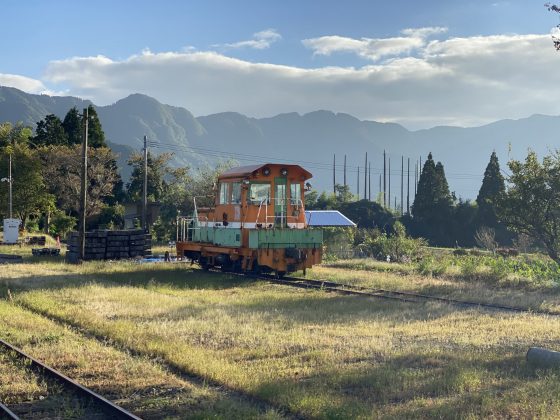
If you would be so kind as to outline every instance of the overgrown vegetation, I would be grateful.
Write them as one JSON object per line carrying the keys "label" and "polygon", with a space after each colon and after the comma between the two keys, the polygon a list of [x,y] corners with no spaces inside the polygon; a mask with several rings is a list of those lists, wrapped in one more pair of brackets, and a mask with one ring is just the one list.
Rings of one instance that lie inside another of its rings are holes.
{"label": "overgrown vegetation", "polygon": [[[560,414],[558,379],[556,372],[536,371],[526,365],[524,358],[527,348],[533,345],[549,346],[560,340],[560,320],[552,317],[487,312],[483,310],[462,310],[442,304],[416,305],[294,289],[193,270],[177,264],[115,264],[85,263],[79,267],[59,264],[20,265],[0,274],[3,283],[12,290],[14,301],[18,304],[108,339],[109,343],[161,361],[185,372],[190,372],[251,394],[306,417],[323,418],[387,418],[482,418],[555,416]],[[558,304],[557,293],[544,284],[531,291],[506,283],[499,285],[503,293],[492,297],[490,284],[461,277],[433,277],[404,272],[414,264],[386,263],[360,259],[359,264],[373,264],[382,271],[340,269],[335,267],[315,267],[309,275],[384,288],[392,287],[459,297],[509,299],[511,304],[535,307]],[[11,328],[19,334],[37,334],[20,323]],[[63,354],[69,342],[64,338],[57,341],[58,354]],[[37,347],[22,337],[21,342],[35,352]],[[81,368],[86,372],[91,363],[86,357]],[[47,355],[49,340],[40,340]],[[2,316],[2,322],[16,322]]]}

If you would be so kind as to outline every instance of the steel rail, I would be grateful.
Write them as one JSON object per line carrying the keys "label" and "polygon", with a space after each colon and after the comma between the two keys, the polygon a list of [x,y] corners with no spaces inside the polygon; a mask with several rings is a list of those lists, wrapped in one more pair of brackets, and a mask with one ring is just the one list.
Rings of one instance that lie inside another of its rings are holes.
{"label": "steel rail", "polygon": [[[32,367],[39,369],[47,375],[62,383],[70,389],[74,391],[78,394],[93,400],[104,412],[112,418],[141,420],[141,418],[131,413],[91,390],[29,355],[20,349],[5,341],[0,338],[0,344],[3,348],[13,352],[22,359],[30,361]],[[4,411],[8,410],[7,407],[1,407]],[[15,416],[11,411],[13,416]]]}
{"label": "steel rail", "polygon": [[6,418],[10,419],[19,420],[19,417],[15,414],[6,406],[0,402],[0,418]]}
{"label": "steel rail", "polygon": [[273,283],[285,285],[293,287],[318,289],[328,291],[336,292],[348,295],[359,295],[391,300],[397,300],[410,303],[419,303],[427,301],[437,301],[455,306],[484,308],[492,310],[553,316],[560,316],[560,313],[539,309],[534,309],[504,305],[449,298],[418,293],[383,289],[376,289],[353,285],[333,282],[329,280],[322,280],[292,277],[279,278],[273,275],[254,275],[250,274],[249,277],[265,280]]}

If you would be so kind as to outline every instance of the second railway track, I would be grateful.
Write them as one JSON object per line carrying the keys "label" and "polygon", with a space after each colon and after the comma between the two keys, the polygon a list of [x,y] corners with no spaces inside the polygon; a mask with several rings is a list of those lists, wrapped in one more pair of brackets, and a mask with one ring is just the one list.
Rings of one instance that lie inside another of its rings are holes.
{"label": "second railway track", "polygon": [[308,289],[317,289],[349,295],[357,295],[382,299],[399,301],[410,303],[423,303],[429,301],[435,301],[464,308],[467,307],[482,308],[497,311],[536,314],[552,316],[560,316],[560,313],[553,312],[548,310],[527,308],[465,300],[444,297],[411,292],[373,288],[333,282],[328,280],[323,280],[292,277],[278,278],[272,275],[259,275],[252,277],[287,286]]}

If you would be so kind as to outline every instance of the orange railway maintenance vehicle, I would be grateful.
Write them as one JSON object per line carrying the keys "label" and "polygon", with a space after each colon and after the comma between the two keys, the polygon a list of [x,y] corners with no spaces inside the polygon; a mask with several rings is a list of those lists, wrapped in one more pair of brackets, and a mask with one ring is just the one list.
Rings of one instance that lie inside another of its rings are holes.
{"label": "orange railway maintenance vehicle", "polygon": [[323,233],[321,229],[312,229],[307,226],[304,210],[304,191],[310,187],[308,181],[313,175],[298,165],[262,164],[233,168],[223,173],[219,178],[213,207],[198,208],[195,199],[193,216],[179,218],[176,248],[179,259],[185,257],[200,264],[203,268],[220,267],[225,270],[249,272],[274,272],[280,276],[292,272],[309,268],[321,262]]}

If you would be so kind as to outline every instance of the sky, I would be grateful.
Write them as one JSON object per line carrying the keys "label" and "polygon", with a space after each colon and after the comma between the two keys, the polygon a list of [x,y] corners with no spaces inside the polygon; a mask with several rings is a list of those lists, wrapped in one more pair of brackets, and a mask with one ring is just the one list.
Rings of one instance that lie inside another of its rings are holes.
{"label": "sky", "polygon": [[16,87],[30,93],[79,96],[105,106],[134,93],[147,94],[166,104],[185,107],[196,116],[235,110],[251,117],[265,117],[287,112],[305,113],[320,109],[348,113],[361,119],[399,123],[412,130],[441,125],[475,126],[506,118],[522,118],[535,114],[560,115],[560,53],[553,48],[551,36],[560,15],[548,11],[542,1],[522,0],[499,1],[437,0],[412,1],[252,0],[147,1],[135,0],[81,2],[62,0],[4,0],[1,5],[0,46],[0,85]]}

